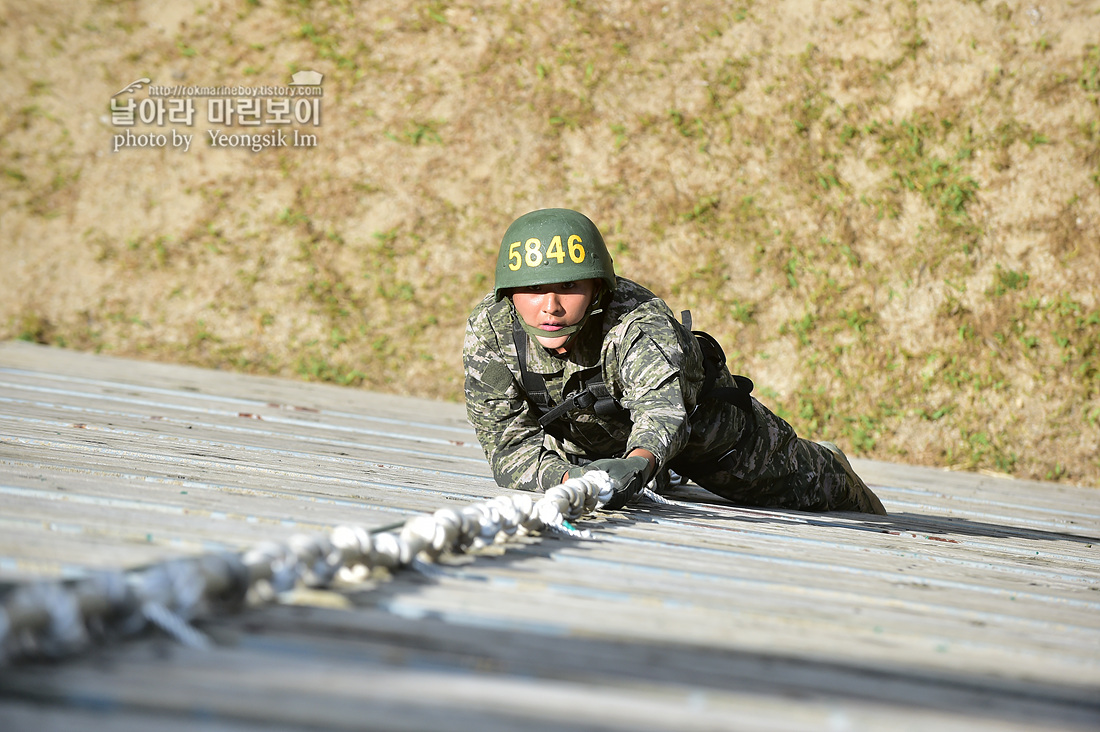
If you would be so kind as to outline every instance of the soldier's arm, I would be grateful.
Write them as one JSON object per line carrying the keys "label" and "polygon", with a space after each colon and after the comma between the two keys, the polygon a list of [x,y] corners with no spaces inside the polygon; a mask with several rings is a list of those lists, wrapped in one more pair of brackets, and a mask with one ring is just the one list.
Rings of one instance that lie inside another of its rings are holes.
{"label": "soldier's arm", "polygon": [[688,439],[687,425],[688,405],[694,398],[688,399],[685,390],[691,387],[683,373],[684,359],[683,347],[670,320],[663,318],[654,318],[630,326],[617,353],[617,363],[623,390],[622,405],[631,411],[633,426],[628,443],[628,450],[643,450],[653,454],[657,468],[663,466],[683,449]]}
{"label": "soldier's arm", "polygon": [[543,431],[504,362],[483,353],[479,357],[466,357],[465,395],[468,417],[484,450],[498,484],[505,487],[536,491],[542,491],[560,483],[570,465],[557,454],[545,448]]}

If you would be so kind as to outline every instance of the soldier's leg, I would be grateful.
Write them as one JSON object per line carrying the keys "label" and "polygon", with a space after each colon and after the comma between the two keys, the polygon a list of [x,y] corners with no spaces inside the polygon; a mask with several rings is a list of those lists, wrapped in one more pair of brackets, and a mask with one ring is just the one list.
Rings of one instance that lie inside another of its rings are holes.
{"label": "soldier's leg", "polygon": [[850,510],[881,515],[888,515],[880,500],[855,472],[843,452],[833,443],[824,441],[816,444],[830,452],[841,466],[846,474],[847,480],[840,481],[835,490],[836,495],[842,499],[847,507],[838,510]]}
{"label": "soldier's leg", "polygon": [[842,453],[811,441],[799,438],[789,424],[762,405],[754,398],[752,402],[757,424],[751,438],[744,441],[742,448],[730,453],[716,464],[685,472],[691,479],[704,488],[741,505],[784,508],[808,511],[846,510],[885,514],[880,502],[851,469]]}

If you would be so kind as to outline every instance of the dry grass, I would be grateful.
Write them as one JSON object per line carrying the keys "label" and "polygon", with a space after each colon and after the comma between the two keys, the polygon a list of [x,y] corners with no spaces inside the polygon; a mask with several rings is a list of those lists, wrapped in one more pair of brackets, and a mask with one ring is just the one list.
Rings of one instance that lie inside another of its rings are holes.
{"label": "dry grass", "polygon": [[[987,0],[596,3],[298,2],[143,2],[93,1],[69,14],[41,1],[0,5],[1,201],[0,334],[82,349],[315,379],[428,397],[461,399],[460,347],[465,315],[489,286],[498,237],[513,217],[538,206],[572,206],[601,224],[621,274],[646,283],[722,340],[738,369],[754,378],[763,397],[808,437],[834,439],[857,455],[1100,485],[1100,0],[1047,4]],[[298,68],[324,72],[323,118],[316,148],[251,152],[209,148],[201,105],[191,150],[110,150],[109,96],[142,75],[159,84],[284,84]]]}

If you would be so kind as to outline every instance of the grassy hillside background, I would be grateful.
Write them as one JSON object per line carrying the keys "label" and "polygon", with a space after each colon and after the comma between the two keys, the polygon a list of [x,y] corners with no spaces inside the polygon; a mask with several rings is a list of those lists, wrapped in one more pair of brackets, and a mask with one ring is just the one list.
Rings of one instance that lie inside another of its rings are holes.
{"label": "grassy hillside background", "polygon": [[[621,274],[646,284],[724,343],[735,368],[755,379],[759,396],[809,437],[833,439],[857,456],[1100,485],[1100,0],[1035,3],[1012,0],[849,0],[471,3],[250,0],[47,2],[0,1],[0,335],[107,353],[327,381],[375,390],[461,400],[460,348],[466,314],[490,286],[498,239],[511,219],[535,207],[562,206],[583,210],[601,226]],[[209,124],[201,97],[192,124],[137,125],[132,132],[193,133],[191,149],[112,149],[111,95],[142,76],[157,85],[282,85],[303,68],[324,73],[321,125],[292,126],[317,137],[316,146],[248,151],[210,147],[206,130],[256,131]]]}

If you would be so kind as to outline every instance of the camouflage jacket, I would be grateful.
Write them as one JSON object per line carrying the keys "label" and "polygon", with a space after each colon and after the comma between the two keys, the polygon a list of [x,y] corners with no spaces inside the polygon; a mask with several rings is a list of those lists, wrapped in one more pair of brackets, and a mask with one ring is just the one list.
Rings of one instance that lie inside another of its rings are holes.
{"label": "camouflage jacket", "polygon": [[[672,460],[714,460],[735,443],[745,425],[744,417],[730,404],[709,401],[695,409],[705,376],[701,349],[689,330],[678,322],[664,301],[632,281],[619,278],[617,288],[601,314],[592,317],[567,354],[554,355],[525,334],[529,370],[542,375],[555,405],[583,386],[583,381],[600,371],[611,393],[629,413],[629,422],[599,416],[588,409],[562,417],[564,434],[559,440],[546,433],[539,424],[538,412],[525,395],[512,330],[516,312],[508,298],[495,302],[492,292],[476,307],[468,320],[463,351],[467,415],[501,486],[541,491],[558,484],[571,466],[606,457],[621,457],[637,447],[653,452],[661,469]],[[717,383],[720,387],[733,385],[729,372],[723,369]]]}

